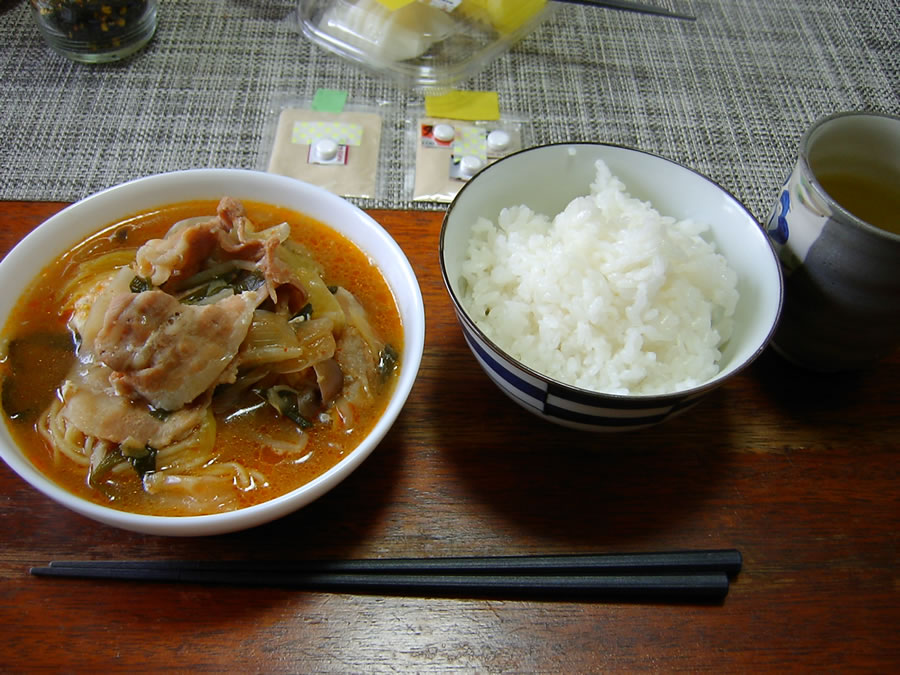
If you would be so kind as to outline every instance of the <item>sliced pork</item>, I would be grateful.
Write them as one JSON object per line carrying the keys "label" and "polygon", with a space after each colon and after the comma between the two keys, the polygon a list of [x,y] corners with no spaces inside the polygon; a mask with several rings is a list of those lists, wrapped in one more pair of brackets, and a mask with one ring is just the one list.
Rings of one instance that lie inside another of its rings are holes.
{"label": "sliced pork", "polygon": [[95,338],[94,349],[96,359],[113,370],[110,381],[120,395],[132,398],[139,395],[154,407],[170,411],[177,410],[192,401],[216,383],[234,358],[249,329],[255,307],[259,302],[259,294],[250,292],[232,296],[211,305],[184,305],[163,291],[147,291],[136,294],[122,294],[112,299],[106,313],[103,326]]}
{"label": "sliced pork", "polygon": [[290,237],[290,227],[287,222],[260,232],[255,231],[242,203],[230,197],[223,197],[217,208],[217,217],[209,219],[191,219],[178,224],[162,239],[150,240],[139,249],[136,256],[136,272],[141,278],[149,280],[151,284],[169,291],[182,287],[205,265],[209,265],[210,261],[243,260],[255,263],[263,276],[269,296],[276,303],[280,292],[286,295],[285,301],[290,310],[296,312],[307,302],[307,290],[291,268],[278,255],[278,248]]}
{"label": "sliced pork", "polygon": [[218,245],[223,228],[223,224],[217,217],[184,227],[164,238],[149,240],[136,253],[136,271],[139,276],[150,281],[155,286],[161,286],[169,281],[189,278],[198,271]]}
{"label": "sliced pork", "polygon": [[63,404],[61,415],[83,433],[112,443],[161,448],[184,438],[203,421],[207,409],[203,405],[185,408],[166,416],[154,416],[146,404],[117,396],[109,380],[111,373],[108,367],[97,364],[80,364],[70,375],[62,391]]}

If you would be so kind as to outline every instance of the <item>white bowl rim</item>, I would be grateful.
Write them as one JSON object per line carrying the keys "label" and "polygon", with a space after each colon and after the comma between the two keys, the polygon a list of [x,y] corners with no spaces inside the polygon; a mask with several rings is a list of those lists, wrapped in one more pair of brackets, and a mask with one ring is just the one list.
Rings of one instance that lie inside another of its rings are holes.
{"label": "white bowl rim", "polygon": [[773,245],[760,226],[760,233],[772,256],[778,276],[779,294],[772,324],[761,342],[743,362],[726,371],[721,371],[712,378],[692,387],[662,394],[628,394],[610,393],[587,389],[563,382],[538,371],[509,355],[479,328],[454,291],[446,269],[444,243],[450,217],[457,203],[478,176],[489,171],[518,156],[548,148],[565,147],[599,147],[612,148],[646,156],[663,161],[690,173],[709,184],[731,200],[735,206],[753,222],[759,225],[758,221],[744,204],[729,191],[699,171],[681,163],[658,154],[619,144],[587,141],[571,141],[542,144],[521,149],[504,156],[485,167],[459,190],[445,212],[442,222],[439,243],[439,256],[442,279],[458,315],[478,337],[493,348],[497,357],[503,359],[507,364],[557,388],[557,392],[569,392],[572,396],[582,399],[606,399],[628,406],[641,406],[645,402],[647,406],[664,405],[665,401],[697,396],[712,389],[750,366],[765,350],[776,330],[783,305],[784,293],[782,269]]}
{"label": "white bowl rim", "polygon": [[[261,181],[310,195],[338,208],[351,210],[355,217],[370,227],[380,242],[390,250],[412,296],[415,314],[413,326],[404,324],[404,356],[395,389],[383,415],[365,438],[337,464],[311,481],[287,493],[261,503],[231,511],[189,516],[161,516],[132,513],[88,501],[62,488],[30,463],[21,451],[8,448],[6,418],[0,439],[0,455],[8,466],[31,486],[54,501],[87,518],[122,529],[148,534],[175,536],[209,536],[247,529],[278,519],[311,503],[335,487],[353,472],[371,453],[389,431],[404,406],[418,373],[424,349],[424,303],[419,284],[409,260],[398,244],[377,221],[354,204],[320,187],[292,178],[255,170],[224,168],[198,168],[146,175],[103,189],[67,206],[45,220],[19,241],[0,262],[0,276],[21,257],[30,255],[41,233],[61,229],[73,216],[86,207],[141,186],[197,178],[229,178]],[[123,212],[112,217],[111,221],[131,214]],[[162,198],[157,202],[161,205],[176,202]]]}

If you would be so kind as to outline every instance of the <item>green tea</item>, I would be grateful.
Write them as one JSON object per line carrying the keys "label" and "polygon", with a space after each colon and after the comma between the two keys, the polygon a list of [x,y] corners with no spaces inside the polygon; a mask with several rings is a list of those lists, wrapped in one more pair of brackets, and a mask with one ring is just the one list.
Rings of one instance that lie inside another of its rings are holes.
{"label": "green tea", "polygon": [[877,176],[864,176],[847,173],[835,173],[817,176],[818,181],[829,196],[845,209],[867,223],[895,234],[900,234],[900,178],[894,171]]}

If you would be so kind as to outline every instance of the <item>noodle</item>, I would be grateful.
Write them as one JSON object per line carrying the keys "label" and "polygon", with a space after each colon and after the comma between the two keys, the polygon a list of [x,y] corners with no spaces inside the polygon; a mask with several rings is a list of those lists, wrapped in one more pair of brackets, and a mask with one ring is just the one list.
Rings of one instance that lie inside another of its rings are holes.
{"label": "noodle", "polygon": [[59,413],[62,407],[62,402],[55,398],[52,404],[38,422],[38,431],[46,440],[53,452],[54,461],[58,461],[63,456],[81,466],[87,467],[90,463],[90,459],[94,439],[87,436],[68,422]]}
{"label": "noodle", "polygon": [[212,410],[208,410],[203,422],[197,431],[187,438],[159,450],[156,456],[157,471],[188,471],[207,464],[212,460],[216,433],[216,422]]}

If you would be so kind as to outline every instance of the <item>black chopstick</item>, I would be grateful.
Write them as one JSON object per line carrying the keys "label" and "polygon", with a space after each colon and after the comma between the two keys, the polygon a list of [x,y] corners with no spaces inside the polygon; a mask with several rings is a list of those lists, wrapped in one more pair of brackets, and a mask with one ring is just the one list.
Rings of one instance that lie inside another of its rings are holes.
{"label": "black chopstick", "polygon": [[630,0],[555,0],[568,4],[574,4],[635,12],[644,14],[660,16],[690,21],[694,21],[695,17],[648,4]]}
{"label": "black chopstick", "polygon": [[199,569],[188,567],[70,567],[51,566],[31,569],[32,574],[50,576],[251,586],[300,588],[310,590],[415,595],[453,596],[470,595],[515,596],[563,598],[570,597],[591,598],[598,597],[721,600],[728,594],[729,580],[725,573],[691,574],[579,575],[406,574],[400,573],[315,573],[273,572],[263,575],[238,569],[227,570]]}
{"label": "black chopstick", "polygon": [[742,562],[740,553],[733,549],[647,553],[428,558],[404,558],[267,562],[240,561],[54,561],[45,567],[31,567],[31,575],[45,576],[302,588],[313,590],[376,592],[388,594],[477,595],[548,597],[595,597],[721,600],[728,594],[729,578],[739,572]]}
{"label": "black chopstick", "polygon": [[644,553],[576,554],[468,557],[402,558],[331,560],[266,561],[52,561],[49,567],[66,568],[166,569],[174,567],[199,571],[244,571],[261,574],[271,572],[298,573],[364,573],[371,574],[394,573],[423,574],[449,573],[454,574],[550,574],[659,574],[721,572],[732,575],[740,571],[742,563],[741,553],[734,549],[715,549]]}

